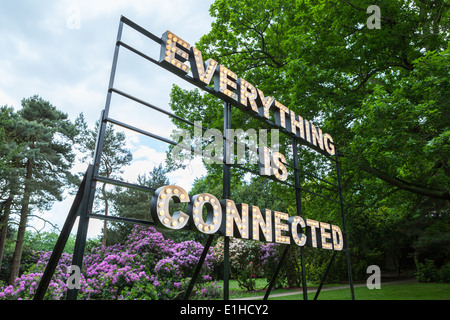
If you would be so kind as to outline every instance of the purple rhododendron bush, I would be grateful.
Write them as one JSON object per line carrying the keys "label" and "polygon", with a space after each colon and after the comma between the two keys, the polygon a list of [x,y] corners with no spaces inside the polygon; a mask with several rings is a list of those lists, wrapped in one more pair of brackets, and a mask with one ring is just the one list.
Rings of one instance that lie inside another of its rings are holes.
{"label": "purple rhododendron bush", "polygon": [[[182,298],[192,276],[196,265],[203,250],[203,246],[199,243],[194,241],[187,241],[176,243],[169,239],[165,239],[162,234],[152,227],[135,226],[125,243],[105,247],[101,245],[85,253],[83,267],[81,271],[80,287],[78,299],[82,300],[93,299],[109,300],[158,299],[164,300]],[[0,299],[16,300],[33,298],[50,256],[52,252],[36,252],[39,261],[16,279],[14,285],[0,287]],[[51,300],[64,299],[67,291],[67,279],[69,278],[72,255],[64,253],[61,258],[49,285],[45,298]],[[213,272],[213,255],[211,249],[206,258],[202,269],[202,273],[191,296],[194,299],[207,299],[219,297],[221,290],[209,275]]]}

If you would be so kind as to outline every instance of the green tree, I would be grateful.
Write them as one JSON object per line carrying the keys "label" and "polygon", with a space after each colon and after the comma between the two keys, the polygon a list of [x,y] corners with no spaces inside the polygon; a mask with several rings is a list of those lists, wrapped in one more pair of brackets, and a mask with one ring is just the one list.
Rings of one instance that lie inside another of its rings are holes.
{"label": "green tree", "polygon": [[[300,1],[270,0],[261,2],[229,0],[216,0],[210,8],[211,15],[214,19],[211,30],[195,46],[201,50],[204,59],[213,58],[264,92],[265,96],[271,96],[333,136],[340,160],[347,216],[352,242],[359,260],[375,258],[381,261],[385,251],[398,258],[412,247],[405,228],[406,222],[422,217],[432,210],[441,214],[448,211],[450,198],[449,143],[449,114],[448,55],[449,15],[448,5],[443,0],[429,1],[390,0],[369,2],[361,0],[340,1],[334,0]],[[190,92],[173,87],[171,107],[177,115],[186,116],[193,121],[219,116],[220,103],[195,91]],[[299,161],[303,171],[336,182],[332,168],[315,153],[302,148]],[[339,209],[317,201],[313,196],[303,193],[304,212],[313,217],[323,217],[332,221],[339,216]],[[326,184],[302,176],[301,182],[306,187],[322,192],[337,200],[336,191]],[[369,14],[365,11],[369,5],[379,5],[381,13],[381,29],[369,29],[366,24]],[[262,128],[262,124],[255,124],[233,107],[232,121],[244,129],[249,127]],[[208,168],[208,176],[220,181],[220,166]],[[223,128],[220,120],[202,121],[210,127]],[[388,242],[373,243],[376,238],[389,238]],[[291,140],[281,140],[282,145],[290,146]],[[426,246],[416,243],[417,250]]]}
{"label": "green tree", "polygon": [[74,137],[78,133],[74,124],[69,121],[67,115],[48,102],[37,96],[22,100],[22,108],[17,113],[23,121],[15,123],[15,132],[18,140],[24,146],[19,154],[20,162],[20,167],[24,168],[24,176],[20,178],[23,186],[20,202],[19,223],[16,244],[13,257],[9,282],[13,283],[19,272],[25,232],[31,209],[48,209],[53,201],[62,201],[62,191],[77,181],[70,171],[74,160],[74,155],[72,151]]}
{"label": "green tree", "polygon": [[[132,154],[125,146],[126,137],[124,133],[115,131],[113,124],[108,124],[105,131],[103,148],[101,151],[101,160],[99,174],[104,177],[109,178],[118,178],[123,171],[122,168],[132,162]],[[81,114],[76,120],[77,125],[80,129],[80,135],[77,141],[80,149],[85,155],[83,159],[85,160],[89,158],[93,159],[97,138],[99,124],[97,121],[94,130],[90,130],[88,127],[83,114]],[[102,200],[104,205],[103,211],[105,215],[109,215],[109,195],[106,188],[107,184],[103,182],[101,189]],[[103,230],[103,245],[106,245],[107,233],[107,220],[105,220]]]}
{"label": "green tree", "polygon": [[[150,204],[153,193],[129,188],[116,187],[115,190],[110,193],[110,198],[113,203],[113,209],[116,215],[120,217],[137,219],[141,220],[152,221],[150,213]],[[154,167],[152,171],[147,174],[139,174],[137,180],[136,184],[155,189],[170,184],[169,180],[167,177],[167,171],[163,167],[161,163],[160,165]],[[108,244],[121,243],[131,231],[133,227],[130,223],[112,223],[112,227],[108,233]]]}

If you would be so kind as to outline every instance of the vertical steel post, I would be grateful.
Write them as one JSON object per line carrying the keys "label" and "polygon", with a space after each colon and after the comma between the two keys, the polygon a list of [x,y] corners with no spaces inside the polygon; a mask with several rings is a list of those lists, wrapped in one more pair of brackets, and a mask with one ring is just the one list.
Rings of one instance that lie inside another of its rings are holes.
{"label": "vertical steel post", "polygon": [[[292,139],[293,155],[294,167],[295,189],[296,199],[297,215],[302,217],[302,207],[301,198],[300,181],[299,172],[298,149],[298,144],[297,140],[294,136]],[[303,245],[300,249],[300,254],[302,274],[302,283],[303,299],[306,300],[308,299],[307,292],[306,275],[305,271],[304,258],[304,248]]]}
{"label": "vertical steel post", "polygon": [[[122,38],[123,24],[122,19],[121,18],[119,25],[116,41],[114,54],[111,71],[108,91],[104,110],[102,111],[98,130],[98,134],[94,154],[94,164],[93,169],[87,176],[85,192],[80,206],[79,223],[72,262],[72,265],[76,265],[82,270],[84,252],[86,243],[88,226],[89,224],[89,214],[92,213],[93,204],[95,196],[96,183],[95,179],[98,175],[101,161],[101,157],[104,143],[107,121],[106,120],[108,116],[110,107],[112,93],[110,88],[113,88],[119,53],[121,36]],[[78,293],[78,289],[74,288],[67,291],[67,300],[76,300]]]}
{"label": "vertical steel post", "polygon": [[335,150],[336,170],[338,183],[338,187],[340,203],[340,207],[344,239],[344,250],[346,251],[347,265],[348,280],[349,280],[351,295],[352,300],[355,300],[354,289],[353,284],[351,267],[350,254],[348,246],[348,235],[346,227],[346,222],[344,208],[342,191],[340,169],[338,157],[337,150]]}
{"label": "vertical steel post", "polygon": [[[232,150],[228,150],[229,132],[230,131],[226,129],[231,129],[231,107],[230,103],[226,102],[224,104],[224,127],[225,139],[223,148],[224,152],[223,157],[224,157],[223,170],[223,199],[229,199],[231,192],[231,168],[228,162],[229,156],[227,158],[228,152],[232,152]],[[223,300],[229,300],[229,287],[230,269],[230,265],[229,246],[230,240],[228,236],[224,236],[224,295]],[[225,221],[224,217],[222,221]],[[225,212],[222,213],[225,215]]]}

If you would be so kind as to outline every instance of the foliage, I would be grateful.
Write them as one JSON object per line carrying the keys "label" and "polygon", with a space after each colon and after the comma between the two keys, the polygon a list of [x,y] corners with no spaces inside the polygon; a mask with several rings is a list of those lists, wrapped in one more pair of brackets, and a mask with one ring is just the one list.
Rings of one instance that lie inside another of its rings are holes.
{"label": "foliage", "polygon": [[419,262],[417,258],[415,258],[416,268],[415,276],[419,282],[437,282],[450,283],[450,261],[440,268],[437,267],[434,261],[426,258],[423,262]]}
{"label": "foliage", "polygon": [[[262,270],[262,266],[260,258],[261,250],[260,243],[255,241],[249,241],[236,238],[229,238],[229,247],[231,274],[238,282],[240,287],[250,291],[255,289],[255,280],[260,277]],[[222,236],[217,242],[213,250],[214,258],[216,264],[223,264],[224,258],[224,239]]]}
{"label": "foliage", "polygon": [[[190,241],[175,243],[165,238],[152,227],[146,228],[136,226],[124,244],[118,244],[107,247],[100,245],[85,254],[84,265],[81,274],[79,298],[88,300],[93,299],[103,300],[112,299],[170,299],[179,298],[183,293],[193,272],[203,248],[200,244]],[[32,299],[51,253],[50,251],[35,252],[37,261],[10,286],[4,286],[0,288],[0,299]],[[45,299],[63,299],[67,290],[66,282],[69,276],[72,255],[64,253],[59,262],[46,295]],[[217,286],[212,280],[208,273],[212,272],[212,251],[207,256],[194,295],[200,299],[216,297],[219,292]]]}
{"label": "foliage", "polygon": [[[413,256],[432,259],[440,266],[448,260],[448,223],[450,179],[449,154],[449,56],[448,41],[450,17],[447,4],[442,0],[432,2],[391,0],[375,3],[381,9],[381,29],[369,29],[366,24],[368,2],[363,0],[345,1],[289,1],[272,0],[261,2],[229,0],[216,0],[209,10],[214,19],[211,30],[195,45],[202,53],[204,59],[213,58],[264,92],[333,136],[340,162],[348,241],[356,278],[363,278],[368,265],[375,264],[388,268],[414,267]],[[242,182],[243,171],[234,167],[231,173],[233,199],[295,214],[294,193],[271,182],[263,183],[257,179]],[[192,121],[201,120],[210,128],[222,129],[221,103],[208,95],[173,87],[170,105],[175,113]],[[302,187],[338,201],[338,194],[332,184],[337,184],[334,168],[314,152],[302,147],[299,153]],[[302,192],[303,215],[308,218],[335,223],[341,226],[340,208],[308,193]],[[195,182],[193,190],[205,192],[209,189],[220,195],[219,184],[222,178],[220,166],[210,165],[207,176]],[[232,108],[232,124],[234,129],[263,128],[264,124],[247,116],[236,108]],[[281,147],[289,163],[291,140],[281,137]],[[427,217],[433,214],[439,217],[433,223]],[[344,268],[339,264],[337,274],[342,275]],[[312,270],[319,276],[315,265],[309,265]],[[309,175],[332,182],[327,184]],[[337,259],[336,263],[345,264],[345,259]],[[313,259],[321,254],[311,253]],[[318,268],[325,268],[320,261]]]}

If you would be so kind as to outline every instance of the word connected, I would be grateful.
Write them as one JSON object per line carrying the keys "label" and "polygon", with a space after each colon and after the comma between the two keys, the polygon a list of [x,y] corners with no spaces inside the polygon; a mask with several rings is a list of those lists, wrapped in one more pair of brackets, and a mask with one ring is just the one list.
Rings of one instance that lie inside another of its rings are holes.
{"label": "word connected", "polygon": [[[289,244],[293,243],[298,246],[308,246],[339,251],[343,249],[344,239],[341,230],[338,226],[296,216],[291,217],[286,213],[265,209],[261,211],[258,207],[242,203],[237,204],[231,199],[218,200],[213,194],[203,193],[190,197],[184,189],[178,186],[170,185],[156,189],[151,202],[151,214],[155,222],[161,227],[173,230],[188,229],[205,234],[215,234],[244,239],[254,240],[284,244]],[[170,212],[171,203],[187,203],[186,212],[180,211]]]}
{"label": "word connected", "polygon": [[331,155],[335,155],[335,149],[332,137],[327,133],[323,134],[321,129],[315,126],[307,120],[300,116],[272,97],[266,97],[262,91],[244,79],[239,77],[233,72],[213,59],[209,59],[204,63],[201,51],[191,45],[170,31],[166,31],[162,37],[162,41],[159,62],[172,72],[181,76],[185,76],[191,71],[194,79],[202,86],[208,86],[214,77],[214,91],[223,99],[227,100],[231,99],[234,103],[239,104],[242,108],[251,110],[256,116],[270,119],[270,111],[273,111],[276,125],[292,133],[297,137],[325,151]]}

